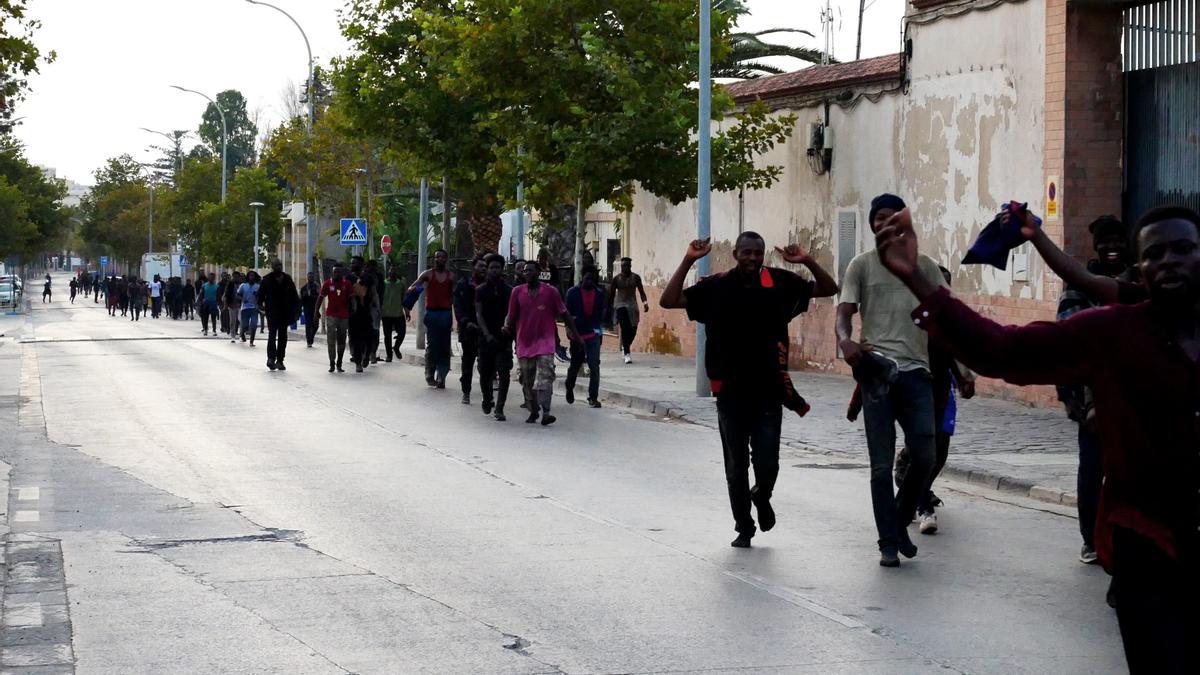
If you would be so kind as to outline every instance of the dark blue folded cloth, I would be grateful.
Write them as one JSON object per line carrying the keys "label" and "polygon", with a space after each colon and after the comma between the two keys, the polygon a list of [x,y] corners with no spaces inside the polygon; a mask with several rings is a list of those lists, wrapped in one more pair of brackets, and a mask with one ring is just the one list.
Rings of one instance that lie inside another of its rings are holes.
{"label": "dark blue folded cloth", "polygon": [[[961,264],[989,264],[1001,270],[1006,270],[1009,251],[1018,247],[1026,242],[1020,231],[1021,223],[1017,215],[1026,211],[1027,204],[1013,201],[1004,205],[1002,210],[983,230],[964,258]],[[1041,219],[1033,215],[1034,220],[1040,227]],[[1004,219],[1005,214],[1012,214],[1006,224]]]}
{"label": "dark blue folded cloth", "polygon": [[424,283],[417,283],[414,288],[407,292],[406,293],[402,300],[402,304],[406,310],[411,311],[418,301],[424,289]]}

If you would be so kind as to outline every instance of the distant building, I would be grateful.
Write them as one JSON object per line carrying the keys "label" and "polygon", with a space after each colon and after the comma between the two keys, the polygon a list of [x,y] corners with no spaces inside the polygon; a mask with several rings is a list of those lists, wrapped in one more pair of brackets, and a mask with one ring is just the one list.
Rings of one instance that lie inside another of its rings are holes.
{"label": "distant building", "polygon": [[63,201],[63,206],[74,207],[78,207],[82,198],[91,188],[91,186],[80,184],[72,180],[58,176],[55,168],[51,167],[41,166],[42,171],[46,177],[52,180],[61,180],[66,184],[67,190],[67,194]]}

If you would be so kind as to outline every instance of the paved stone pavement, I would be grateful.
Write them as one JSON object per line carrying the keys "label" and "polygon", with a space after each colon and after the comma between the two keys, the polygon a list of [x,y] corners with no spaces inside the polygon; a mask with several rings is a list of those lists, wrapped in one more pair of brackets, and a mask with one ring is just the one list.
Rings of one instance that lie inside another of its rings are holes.
{"label": "paved stone pavement", "polygon": [[[1061,409],[1041,409],[1003,400],[981,397],[968,401],[959,400],[957,430],[943,475],[996,489],[1018,493],[1040,501],[1074,507],[1076,502],[1077,427]],[[618,353],[605,351],[602,358],[601,397],[602,401],[713,428],[718,427],[714,399],[695,396],[695,365],[691,358],[657,354],[634,354],[634,364],[623,364]],[[783,429],[783,446],[828,455],[831,462],[867,465],[867,456],[862,421],[851,423],[844,417],[855,384],[849,377],[793,370],[792,381],[813,408],[804,419],[785,410]],[[415,330],[410,326],[403,348],[409,361],[424,363],[415,345]],[[565,376],[565,365],[559,364],[559,388]],[[451,378],[456,380],[460,366],[456,357]],[[455,356],[460,352],[457,340],[453,342]],[[579,388],[586,388],[586,377],[581,377]]]}

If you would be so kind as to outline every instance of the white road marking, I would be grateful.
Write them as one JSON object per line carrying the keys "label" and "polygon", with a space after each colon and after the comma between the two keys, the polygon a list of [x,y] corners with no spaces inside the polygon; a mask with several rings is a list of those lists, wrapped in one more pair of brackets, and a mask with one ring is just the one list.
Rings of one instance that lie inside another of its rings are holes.
{"label": "white road marking", "polygon": [[39,603],[31,603],[29,604],[13,604],[9,605],[4,608],[4,625],[8,627],[35,627],[43,625],[43,618],[42,605]]}
{"label": "white road marking", "polygon": [[13,518],[14,522],[40,522],[40,515],[38,511],[24,510],[19,510],[14,513]]}
{"label": "white road marking", "polygon": [[18,494],[16,498],[20,501],[36,501],[40,499],[40,487],[20,487],[16,489]]}

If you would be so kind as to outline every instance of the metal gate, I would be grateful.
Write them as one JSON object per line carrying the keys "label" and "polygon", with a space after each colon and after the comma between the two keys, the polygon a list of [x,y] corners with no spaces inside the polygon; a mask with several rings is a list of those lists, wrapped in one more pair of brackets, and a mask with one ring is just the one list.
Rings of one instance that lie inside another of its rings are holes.
{"label": "metal gate", "polygon": [[1149,208],[1168,204],[1181,205],[1200,211],[1200,46],[1197,42],[1197,12],[1200,0],[1164,0],[1129,8],[1124,13],[1123,59],[1125,75],[1125,215],[1128,222],[1133,222]]}

